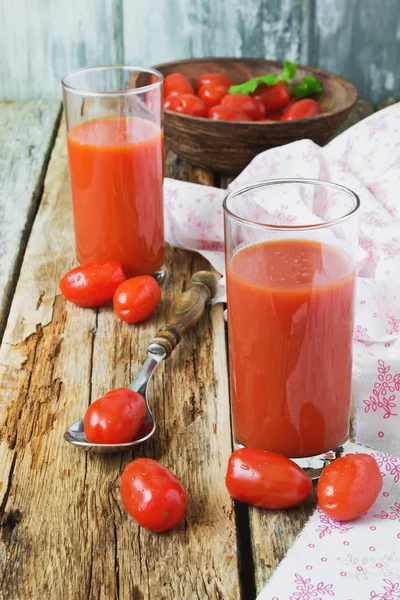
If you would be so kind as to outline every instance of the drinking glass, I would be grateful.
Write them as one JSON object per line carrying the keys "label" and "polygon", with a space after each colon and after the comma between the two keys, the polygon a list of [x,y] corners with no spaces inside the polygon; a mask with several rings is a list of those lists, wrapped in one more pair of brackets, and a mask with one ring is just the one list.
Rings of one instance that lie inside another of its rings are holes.
{"label": "drinking glass", "polygon": [[317,469],[341,453],[349,435],[351,392],[352,347],[359,221],[359,199],[355,193],[341,185],[310,179],[284,179],[265,181],[233,190],[224,200],[225,239],[230,369],[231,403],[235,447],[251,446],[283,454],[307,469]]}
{"label": "drinking glass", "polygon": [[121,262],[126,278],[147,273],[162,277],[164,258],[163,188],[163,130],[162,75],[154,69],[131,66],[103,66],[75,70],[65,76],[62,81],[67,128],[67,138],[77,258],[80,263],[115,260]]}

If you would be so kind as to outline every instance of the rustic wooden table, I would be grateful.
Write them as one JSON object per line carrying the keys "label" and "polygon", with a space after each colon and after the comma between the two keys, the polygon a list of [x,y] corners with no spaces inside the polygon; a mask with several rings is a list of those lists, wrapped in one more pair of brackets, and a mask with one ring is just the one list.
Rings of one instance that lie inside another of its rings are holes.
{"label": "rustic wooden table", "polygon": [[[153,318],[141,325],[130,326],[118,320],[109,306],[98,310],[82,309],[65,302],[58,289],[58,278],[75,264],[74,245],[64,128],[59,102],[0,103],[0,370],[0,485],[1,523],[0,558],[1,598],[5,600],[148,600],[252,600],[265,584],[303,526],[313,507],[312,498],[296,509],[281,511],[264,511],[231,502],[223,481],[231,447],[226,336],[222,304],[208,308],[199,326],[187,334],[172,357],[159,367],[149,392],[158,426],[153,439],[132,453],[99,456],[85,453],[63,442],[63,431],[83,414],[88,404],[111,388],[127,385],[137,372],[154,332],[165,320],[172,299],[186,287],[193,272],[210,267],[198,254],[167,248],[168,275],[163,285],[163,298]],[[189,495],[186,519],[178,529],[160,536],[139,528],[122,507],[119,495],[119,477],[125,465],[138,455],[155,458],[178,474]],[[229,179],[187,165],[167,151],[166,170],[167,176],[225,188]],[[357,108],[349,123],[373,111],[369,104]]]}

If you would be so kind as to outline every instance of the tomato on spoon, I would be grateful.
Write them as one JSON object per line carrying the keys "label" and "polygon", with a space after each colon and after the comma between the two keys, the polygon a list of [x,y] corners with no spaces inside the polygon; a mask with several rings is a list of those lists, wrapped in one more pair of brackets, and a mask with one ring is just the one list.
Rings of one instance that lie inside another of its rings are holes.
{"label": "tomato on spoon", "polygon": [[87,410],[84,419],[84,430],[86,438],[90,443],[101,444],[120,444],[133,441],[145,419],[146,413],[146,404],[144,398],[139,394],[127,388],[117,388],[107,393],[103,396],[92,403]]}

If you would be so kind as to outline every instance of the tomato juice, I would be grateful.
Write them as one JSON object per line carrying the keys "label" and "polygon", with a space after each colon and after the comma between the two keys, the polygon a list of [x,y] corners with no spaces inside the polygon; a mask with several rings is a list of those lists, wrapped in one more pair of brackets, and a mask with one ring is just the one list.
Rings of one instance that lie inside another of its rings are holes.
{"label": "tomato juice", "polygon": [[352,344],[355,281],[356,277],[353,263],[347,254],[334,246],[318,242],[299,239],[282,239],[276,241],[256,243],[237,250],[227,262],[228,317],[233,427],[237,443],[283,454],[292,458],[314,456],[337,447],[348,437],[351,390]]}
{"label": "tomato juice", "polygon": [[76,125],[67,134],[77,256],[80,263],[116,260],[121,263],[126,277],[155,273],[162,267],[164,258],[163,197],[163,132],[156,124],[148,120],[124,116],[96,119]]}

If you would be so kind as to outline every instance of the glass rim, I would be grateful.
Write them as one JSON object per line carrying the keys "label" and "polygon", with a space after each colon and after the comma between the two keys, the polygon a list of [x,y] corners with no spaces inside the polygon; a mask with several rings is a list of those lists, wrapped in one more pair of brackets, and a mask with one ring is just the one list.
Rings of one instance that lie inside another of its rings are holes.
{"label": "glass rim", "polygon": [[[222,204],[225,215],[242,224],[255,226],[269,230],[280,231],[305,231],[325,228],[339,224],[349,219],[356,214],[360,206],[360,198],[354,191],[340,184],[311,178],[280,178],[276,179],[265,180],[252,184],[247,184],[233,190],[226,195]],[[268,187],[276,185],[291,184],[298,184],[313,185],[323,187],[328,187],[345,193],[353,198],[355,202],[355,207],[343,215],[334,219],[322,223],[297,225],[262,223],[241,217],[231,210],[228,206],[229,201],[233,198],[251,190],[263,187]]]}
{"label": "glass rim", "polygon": [[[89,67],[81,67],[71,71],[64,76],[61,80],[62,87],[72,93],[93,97],[96,96],[107,97],[124,96],[133,94],[137,94],[157,89],[162,83],[164,78],[161,72],[151,67],[144,67],[132,65],[115,64],[117,65],[104,65]],[[158,77],[158,81],[140,87],[117,90],[99,91],[101,90],[86,90],[81,87],[76,87],[67,81],[80,73],[98,72],[106,70],[138,71],[142,73],[149,73]]]}

